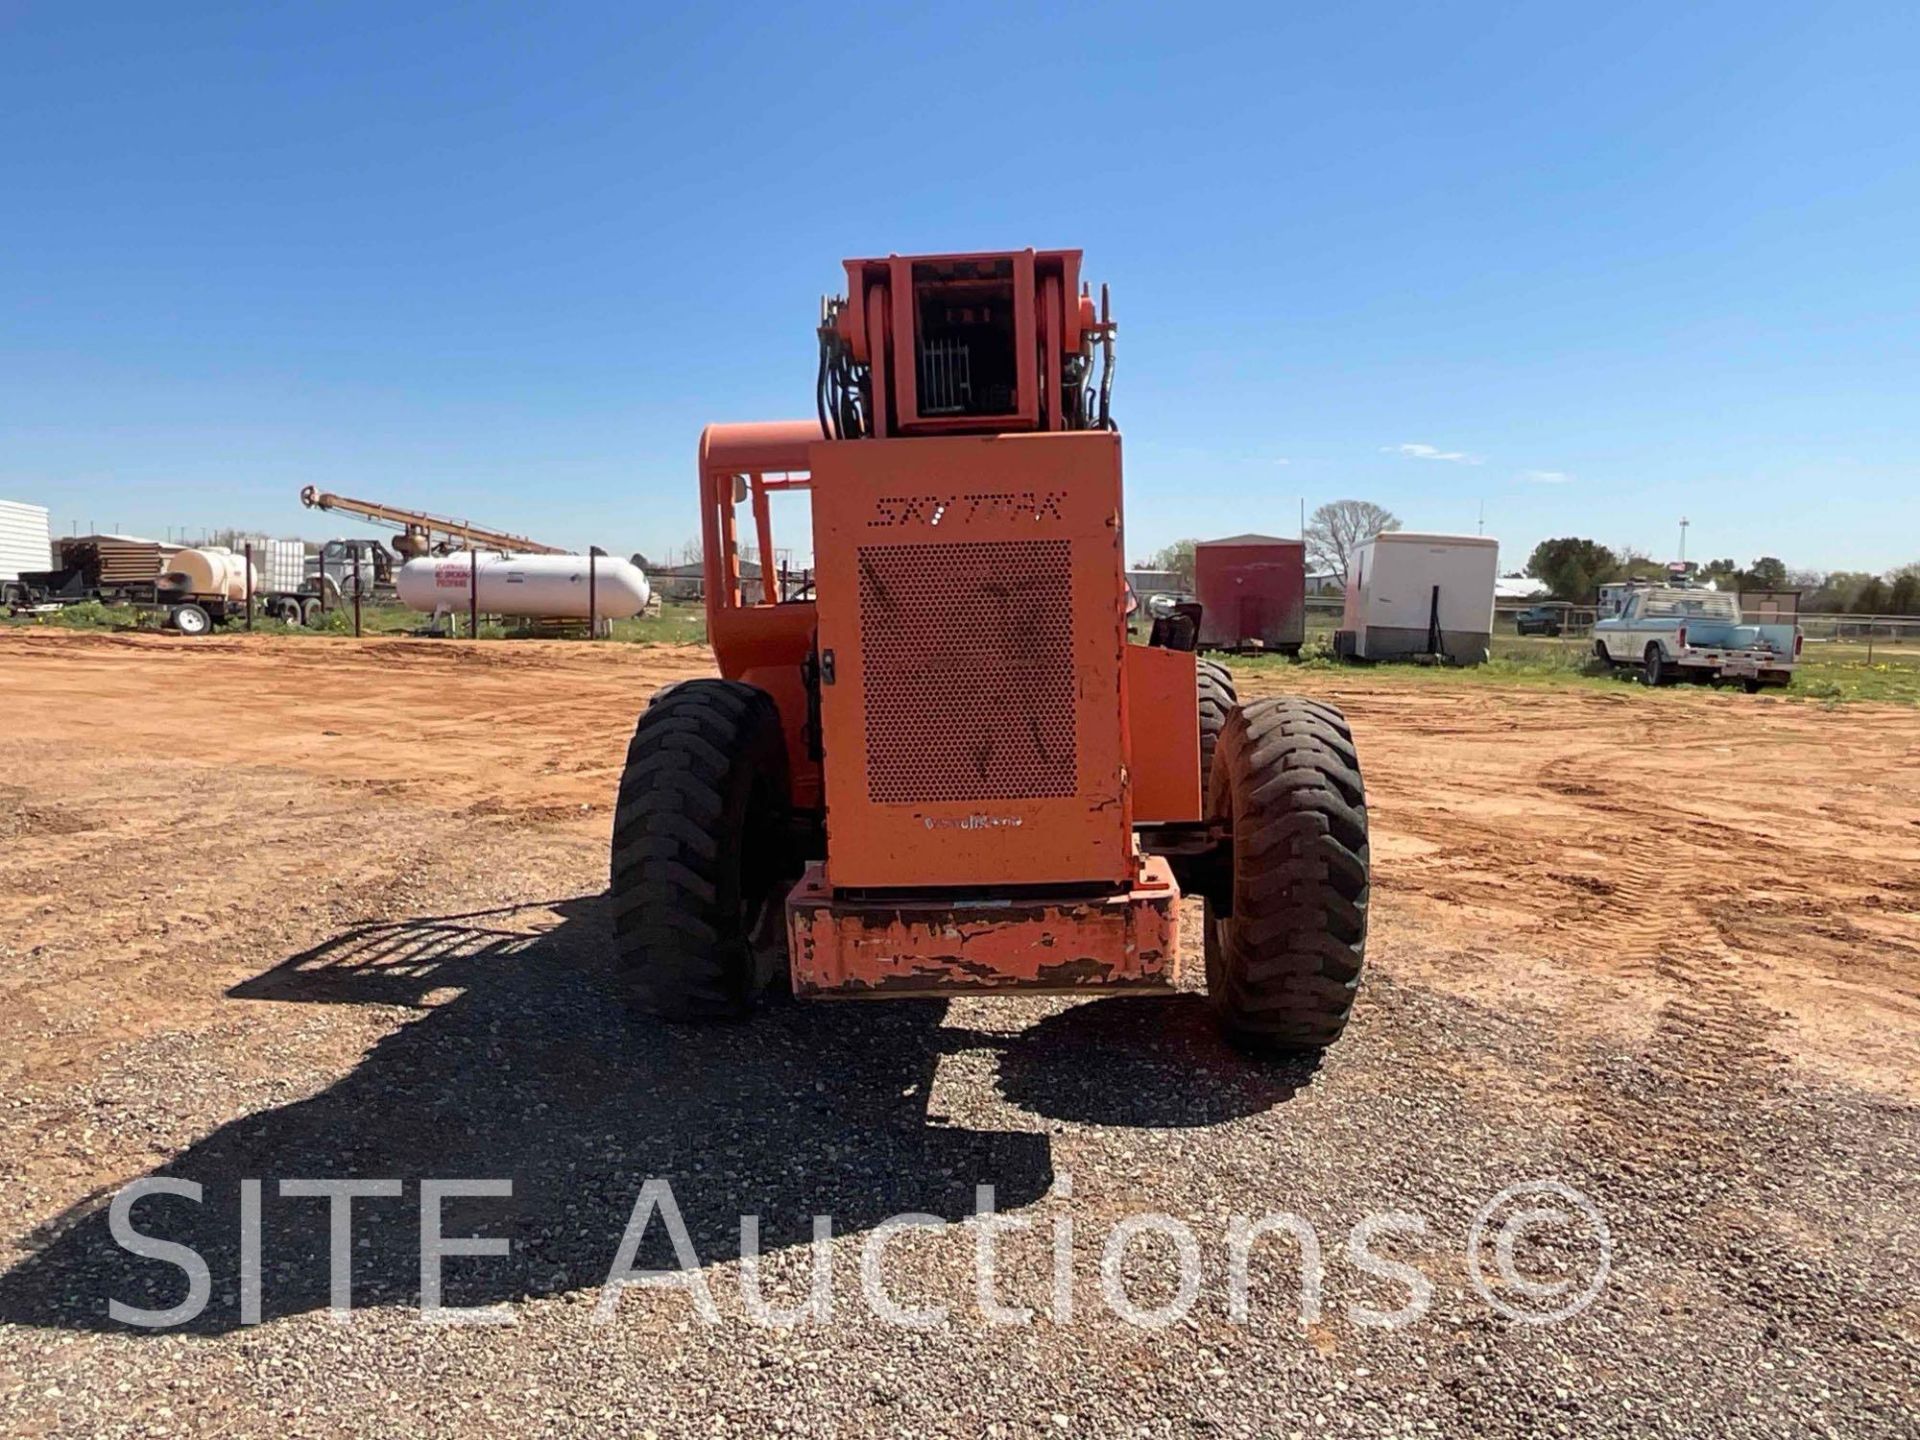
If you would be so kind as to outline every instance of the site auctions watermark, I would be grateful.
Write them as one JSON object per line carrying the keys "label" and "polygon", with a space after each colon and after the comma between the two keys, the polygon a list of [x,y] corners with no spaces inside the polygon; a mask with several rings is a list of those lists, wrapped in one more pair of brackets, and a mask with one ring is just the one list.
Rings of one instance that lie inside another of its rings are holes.
{"label": "site auctions watermark", "polygon": [[[992,1184],[977,1185],[973,1213],[955,1222],[920,1211],[900,1213],[865,1227],[857,1246],[858,1301],[877,1323],[925,1331],[948,1324],[958,1298],[898,1294],[887,1275],[888,1253],[914,1232],[972,1231],[972,1305],[990,1325],[1067,1324],[1092,1307],[1077,1300],[1076,1278],[1095,1279],[1100,1308],[1119,1322],[1151,1331],[1180,1322],[1201,1302],[1210,1277],[1222,1290],[1228,1321],[1245,1325],[1254,1313],[1254,1268],[1292,1264],[1287,1300],[1302,1325],[1323,1315],[1330,1256],[1365,1282],[1369,1298],[1348,1300],[1343,1312],[1353,1324],[1389,1329],[1414,1325],[1431,1310],[1437,1285],[1428,1271],[1394,1254],[1410,1247],[1432,1256],[1434,1234],[1424,1217],[1402,1209],[1375,1211],[1358,1218],[1330,1248],[1316,1224],[1288,1210],[1228,1217],[1222,1226],[1201,1227],[1162,1212],[1131,1212],[1106,1227],[1093,1274],[1076,1275],[1076,1227],[1071,1174],[1055,1175],[1043,1215],[999,1213]],[[613,1238],[594,1309],[596,1323],[614,1323],[627,1291],[674,1290],[699,1321],[725,1323],[708,1266],[736,1259],[741,1319],[767,1329],[826,1323],[836,1313],[835,1271],[851,1247],[837,1244],[833,1216],[813,1215],[804,1296],[783,1305],[766,1298],[760,1216],[740,1215],[736,1255],[700,1254],[668,1177],[642,1183],[622,1234]],[[1571,1319],[1600,1296],[1611,1270],[1614,1240],[1594,1202],[1562,1180],[1514,1183],[1491,1197],[1473,1216],[1456,1257],[1473,1294],[1513,1322],[1540,1324]],[[167,1309],[141,1308],[110,1297],[110,1318],[139,1328],[170,1328],[198,1321],[213,1298],[213,1275],[202,1252],[153,1228],[165,1212],[157,1196],[200,1205],[204,1186],[176,1177],[147,1177],[119,1189],[109,1207],[109,1233],[126,1252],[173,1267],[185,1278],[185,1296]],[[444,1303],[446,1263],[511,1262],[511,1241],[501,1236],[447,1235],[443,1211],[448,1200],[511,1200],[509,1179],[424,1179],[417,1181],[419,1314],[435,1324],[512,1324],[511,1305],[455,1306]],[[329,1311],[342,1322],[353,1315],[355,1202],[403,1201],[409,1186],[399,1178],[303,1179],[278,1180],[276,1201],[327,1202]],[[260,1324],[263,1307],[263,1180],[239,1181],[237,1301],[241,1325]],[[665,1238],[673,1265],[644,1269],[637,1263],[650,1234]],[[1038,1267],[1008,1258],[1022,1236],[1041,1239]],[[1016,1292],[1042,1304],[1008,1303]]]}

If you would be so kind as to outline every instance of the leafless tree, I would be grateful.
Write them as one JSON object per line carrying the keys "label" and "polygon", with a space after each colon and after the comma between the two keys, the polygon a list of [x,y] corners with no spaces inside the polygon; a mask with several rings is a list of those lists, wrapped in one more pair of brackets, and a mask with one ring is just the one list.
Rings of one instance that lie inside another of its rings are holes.
{"label": "leafless tree", "polygon": [[1305,531],[1306,554],[1311,569],[1333,571],[1343,586],[1348,581],[1350,557],[1360,545],[1381,533],[1401,529],[1401,521],[1382,506],[1362,500],[1343,499],[1321,505],[1313,512]]}

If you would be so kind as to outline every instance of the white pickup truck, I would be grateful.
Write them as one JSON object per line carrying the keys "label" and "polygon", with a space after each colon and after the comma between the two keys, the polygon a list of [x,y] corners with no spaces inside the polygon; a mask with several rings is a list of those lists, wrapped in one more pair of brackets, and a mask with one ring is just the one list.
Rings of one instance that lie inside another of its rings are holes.
{"label": "white pickup truck", "polygon": [[1788,686],[1799,657],[1803,635],[1795,624],[1744,624],[1733,595],[1690,587],[1649,586],[1627,592],[1618,614],[1594,623],[1592,634],[1596,658],[1609,665],[1638,667],[1646,684],[1659,685],[1683,679],[1704,683],[1740,682],[1750,694],[1766,686]]}

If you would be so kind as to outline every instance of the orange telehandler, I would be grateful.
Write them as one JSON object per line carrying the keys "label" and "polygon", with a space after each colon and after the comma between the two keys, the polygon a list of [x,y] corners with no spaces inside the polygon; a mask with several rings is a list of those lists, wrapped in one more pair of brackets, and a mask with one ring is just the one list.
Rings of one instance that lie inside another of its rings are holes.
{"label": "orange telehandler", "polygon": [[[612,895],[622,976],[640,1008],[675,1020],[739,1016],[776,981],[809,998],[1013,992],[1168,991],[1178,982],[1180,899],[1205,903],[1206,991],[1228,1031],[1260,1047],[1325,1047],[1345,1026],[1362,967],[1370,893],[1363,779],[1347,724],[1334,706],[1295,697],[1238,703],[1228,671],[1196,656],[1194,608],[1156,623],[1152,645],[1128,644],[1119,434],[1110,417],[1115,324],[1080,279],[1080,251],[1025,251],[848,260],[845,295],[823,302],[814,420],[709,426],[700,440],[698,470],[709,636],[723,678],[688,681],[659,693],[639,720],[621,778],[612,844]],[[743,505],[762,557],[774,555],[771,498],[804,490],[810,501],[815,592],[784,596],[770,565],[744,584],[739,559]]]}

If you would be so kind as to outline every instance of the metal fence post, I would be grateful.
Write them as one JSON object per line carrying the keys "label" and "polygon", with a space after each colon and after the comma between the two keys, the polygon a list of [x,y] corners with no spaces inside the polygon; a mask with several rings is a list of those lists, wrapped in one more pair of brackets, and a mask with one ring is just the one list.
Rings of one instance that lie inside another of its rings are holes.
{"label": "metal fence post", "polygon": [[470,599],[470,639],[477,640],[478,636],[478,574],[479,554],[469,539]]}
{"label": "metal fence post", "polygon": [[246,628],[250,633],[254,628],[254,594],[253,547],[249,540],[244,547],[246,603]]}
{"label": "metal fence post", "polygon": [[353,607],[354,615],[354,636],[360,639],[362,632],[362,608],[361,551],[357,545],[354,551],[353,581],[354,585]]}
{"label": "metal fence post", "polygon": [[590,545],[588,554],[589,564],[589,640],[598,639],[597,592],[597,558],[599,554],[599,547]]}

